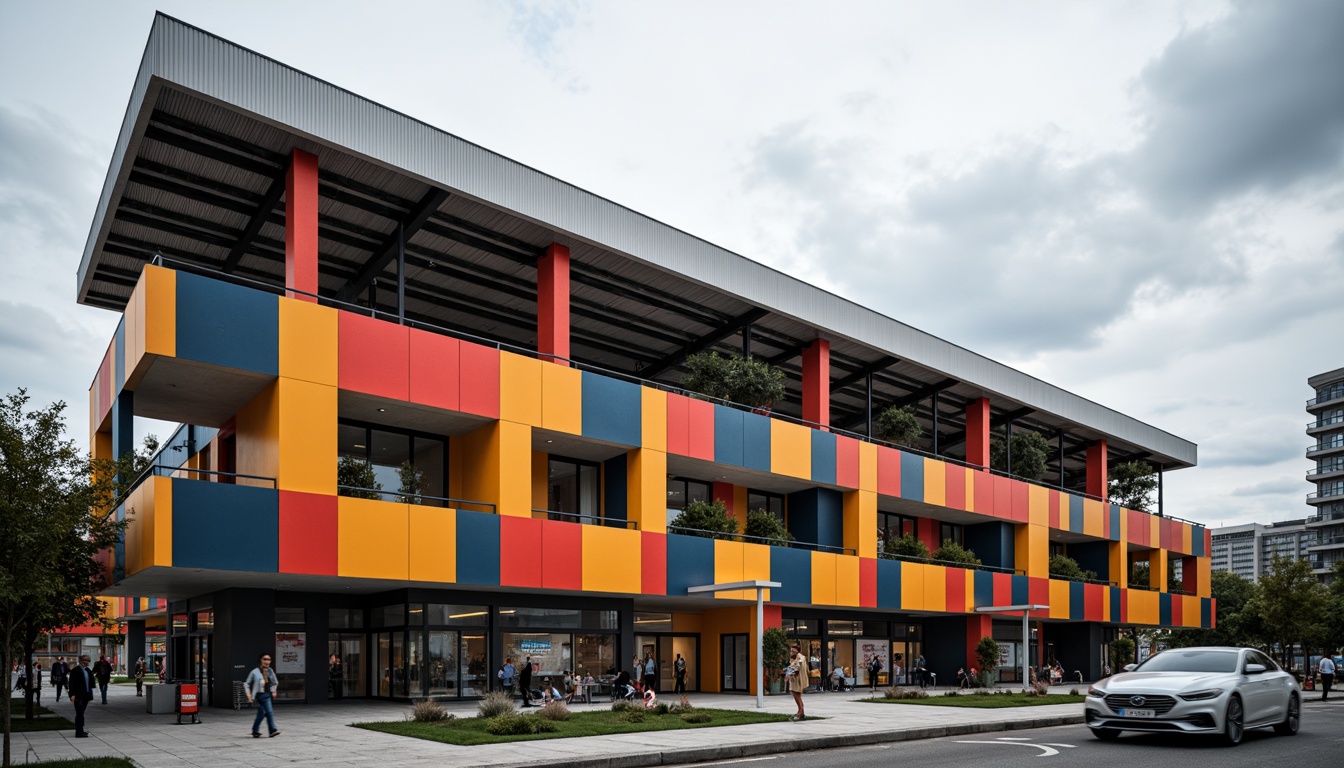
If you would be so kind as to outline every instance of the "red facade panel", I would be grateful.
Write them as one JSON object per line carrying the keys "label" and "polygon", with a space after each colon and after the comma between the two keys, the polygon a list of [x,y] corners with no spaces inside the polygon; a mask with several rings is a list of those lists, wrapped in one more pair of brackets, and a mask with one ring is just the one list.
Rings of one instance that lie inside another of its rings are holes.
{"label": "red facade panel", "polygon": [[347,312],[339,312],[339,344],[338,373],[339,387],[344,390],[364,393],[396,400],[406,400],[409,395],[409,336],[407,327]]}
{"label": "red facade panel", "polygon": [[459,385],[460,411],[497,419],[500,411],[500,369],[499,350],[463,341],[459,345]]}
{"label": "red facade panel", "polygon": [[280,490],[278,498],[278,528],[279,572],[291,573],[336,576],[338,572],[338,500],[334,496]]}
{"label": "red facade panel", "polygon": [[668,393],[667,398],[667,453],[686,456],[690,454],[689,411],[691,402],[689,398],[678,394]]}
{"label": "red facade panel", "polygon": [[[499,528],[500,554],[499,560],[500,586],[507,586],[541,588],[542,584],[542,573],[543,537],[542,520],[510,515],[499,515]],[[556,523],[571,526],[577,529],[577,523]],[[548,540],[547,548],[551,547]]]}
{"label": "red facade panel", "polygon": [[994,488],[994,516],[1006,520],[1012,520],[1012,481],[1004,476],[992,475],[992,481]]}
{"label": "red facade panel", "polygon": [[974,572],[963,568],[947,568],[944,584],[945,588],[945,611],[952,613],[964,613],[966,604],[967,578]]}
{"label": "red facade panel", "polygon": [[1049,518],[1048,523],[1051,530],[1059,530],[1061,521],[1061,495],[1059,491],[1051,490],[1048,496],[1048,510]]}
{"label": "red facade panel", "polygon": [[859,488],[859,440],[842,435],[836,437],[836,484],[844,488],[855,489]]}
{"label": "red facade panel", "polygon": [[1009,484],[1011,495],[1011,520],[1017,523],[1026,523],[1030,522],[1029,505],[1029,486],[1024,482],[1003,478],[1003,481]]}
{"label": "red facade panel", "polygon": [[1096,584],[1085,584],[1084,589],[1084,597],[1085,621],[1104,621],[1104,594],[1108,587]]}
{"label": "red facade panel", "polygon": [[945,503],[947,507],[960,510],[966,510],[965,474],[967,470],[959,465],[948,463],[946,467],[945,481]]}
{"label": "red facade panel", "polygon": [[[541,535],[543,543],[541,587],[547,589],[582,590],[582,526],[576,523],[546,520],[541,522]],[[501,571],[503,567],[503,552],[501,558]]]}
{"label": "red facade panel", "polygon": [[998,516],[996,510],[996,485],[993,475],[987,472],[976,470],[976,475],[974,479],[974,509],[977,514],[992,516]]}
{"label": "red facade panel", "polygon": [[712,462],[715,457],[715,423],[713,403],[701,400],[688,400],[688,456]]}
{"label": "red facade panel", "polygon": [[899,497],[901,490],[901,456],[899,451],[885,446],[878,446],[877,451],[878,467],[878,494]]}
{"label": "red facade panel", "polygon": [[939,534],[939,521],[928,518],[917,518],[917,536],[928,548],[932,552],[940,547]]}
{"label": "red facade panel", "polygon": [[667,575],[666,534],[641,532],[641,590],[643,594],[658,595],[665,595],[667,591]]}
{"label": "red facade panel", "polygon": [[1050,605],[1050,588],[1049,579],[1045,577],[1029,577],[1028,587],[1029,591],[1029,602],[1035,605]]}
{"label": "red facade panel", "polygon": [[860,567],[859,572],[860,581],[859,588],[859,601],[861,607],[877,607],[877,559],[861,558],[859,562]]}
{"label": "red facade panel", "polygon": [[460,343],[457,339],[412,328],[409,332],[409,400],[413,403],[456,411],[460,405],[459,360]]}
{"label": "red facade panel", "polygon": [[1012,598],[1012,575],[1005,573],[993,573],[993,605],[1013,605]]}

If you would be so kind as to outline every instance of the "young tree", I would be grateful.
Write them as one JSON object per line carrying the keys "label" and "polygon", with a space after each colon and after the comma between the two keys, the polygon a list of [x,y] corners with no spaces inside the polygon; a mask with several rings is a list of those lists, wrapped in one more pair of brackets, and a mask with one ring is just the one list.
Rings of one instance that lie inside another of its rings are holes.
{"label": "young tree", "polygon": [[876,420],[876,433],[882,439],[892,443],[912,448],[922,433],[922,429],[915,415],[915,410],[913,406],[906,406],[902,407],[892,406],[881,411]]}
{"label": "young tree", "polygon": [[1013,433],[1011,441],[1011,469],[1009,466],[1007,445],[1004,440],[997,438],[991,441],[991,468],[1033,481],[1038,480],[1043,476],[1046,468],[1050,445],[1040,433],[1024,429]]}
{"label": "young tree", "polygon": [[1111,467],[1109,473],[1109,501],[1124,508],[1148,512],[1152,506],[1152,494],[1156,491],[1158,484],[1157,474],[1151,466],[1145,462],[1136,460],[1121,463]]}
{"label": "young tree", "polygon": [[1083,581],[1097,578],[1096,572],[1082,569],[1074,559],[1062,554],[1050,556],[1049,563],[1050,577],[1076,581]]}
{"label": "young tree", "polygon": [[1324,623],[1327,591],[1312,572],[1311,566],[1305,559],[1276,557],[1267,572],[1261,575],[1258,591],[1245,608],[1257,614],[1261,641],[1267,646],[1278,645],[1281,653],[1280,663],[1286,668],[1291,667],[1293,645],[1301,642],[1305,655],[1313,639],[1319,640]]}
{"label": "young tree", "polygon": [[789,532],[782,521],[774,514],[764,509],[756,509],[748,512],[744,533],[748,537],[765,540],[764,543],[777,546],[786,546],[795,539]]}
{"label": "young tree", "polygon": [[884,545],[884,554],[900,559],[924,562],[929,561],[930,553],[926,545],[913,535],[908,533],[902,536],[888,538]]}
{"label": "young tree", "polygon": [[[106,571],[95,557],[113,545],[126,526],[113,513],[118,496],[137,475],[136,457],[129,455],[119,462],[93,460],[64,437],[64,403],[58,402],[44,409],[29,410],[26,391],[21,389],[0,401],[0,532],[0,650],[0,668],[11,669],[11,655],[18,646],[30,657],[31,645],[40,631],[98,620],[103,606],[94,596],[105,585]],[[3,708],[3,763],[10,764],[11,732],[10,707]]]}
{"label": "young tree", "polygon": [[981,560],[971,551],[949,539],[943,541],[939,548],[930,555],[932,560],[971,566],[981,565]]}
{"label": "young tree", "polygon": [[999,644],[991,636],[982,636],[975,649],[975,656],[981,671],[983,686],[988,687],[992,678],[992,672],[998,667],[1001,651]]}
{"label": "young tree", "polygon": [[686,372],[680,385],[686,389],[714,399],[724,400],[755,408],[770,408],[785,395],[785,375],[782,370],[763,361],[752,358],[745,358],[735,354],[722,356],[715,352],[690,355],[685,362]]}

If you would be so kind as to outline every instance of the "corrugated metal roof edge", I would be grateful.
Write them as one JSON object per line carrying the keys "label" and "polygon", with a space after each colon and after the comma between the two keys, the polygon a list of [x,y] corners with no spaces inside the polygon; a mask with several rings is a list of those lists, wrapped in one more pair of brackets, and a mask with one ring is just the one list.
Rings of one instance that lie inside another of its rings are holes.
{"label": "corrugated metal roof edge", "polygon": [[[823,330],[890,353],[1014,401],[1043,410],[1189,466],[1197,464],[1196,444],[925,332],[575,186],[160,12],[156,14],[79,270],[79,293],[81,301],[91,282],[90,259],[109,222],[107,206],[127,170],[124,161],[153,79],[162,79],[400,171],[410,173],[641,262],[656,266]],[[260,91],[269,78],[252,76],[244,83],[230,82],[243,68],[238,55],[253,57],[248,69],[274,67],[271,79],[294,76],[302,87],[288,89],[284,104],[265,104],[269,95]],[[344,125],[330,117],[338,109],[305,110],[310,103],[334,101],[355,112]],[[231,67],[208,66],[211,45],[232,56]],[[474,156],[449,168],[442,167],[449,154]],[[438,152],[421,152],[424,143],[448,144]],[[198,36],[199,46],[177,45],[183,37]],[[376,133],[396,133],[397,142],[380,142]],[[502,166],[479,172],[480,165]]]}

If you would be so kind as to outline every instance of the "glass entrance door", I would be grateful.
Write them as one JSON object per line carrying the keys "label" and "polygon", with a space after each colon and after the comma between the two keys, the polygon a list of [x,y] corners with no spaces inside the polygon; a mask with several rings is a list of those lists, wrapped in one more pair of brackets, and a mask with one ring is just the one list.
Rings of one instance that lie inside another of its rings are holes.
{"label": "glass entrance door", "polygon": [[[364,634],[344,633],[335,633],[330,637],[328,645],[328,658],[334,655],[339,659],[341,666],[341,677],[339,681],[331,680],[333,689],[328,692],[336,698],[355,696],[365,696],[367,692],[367,661],[365,652],[366,638]],[[338,692],[334,688],[338,683],[340,687]]]}
{"label": "glass entrance door", "polygon": [[210,635],[198,635],[190,638],[191,656],[191,672],[190,677],[199,687],[199,702],[210,702],[210,690],[211,676],[209,660],[210,652]]}
{"label": "glass entrance door", "polygon": [[731,634],[722,636],[721,660],[722,678],[721,690],[726,691],[747,692],[750,674],[748,644],[748,634]]}

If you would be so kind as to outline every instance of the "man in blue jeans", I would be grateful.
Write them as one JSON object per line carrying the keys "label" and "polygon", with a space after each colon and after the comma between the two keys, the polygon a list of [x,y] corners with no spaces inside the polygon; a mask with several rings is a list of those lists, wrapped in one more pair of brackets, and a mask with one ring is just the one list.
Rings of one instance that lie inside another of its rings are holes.
{"label": "man in blue jeans", "polygon": [[261,654],[259,667],[251,671],[245,683],[245,689],[249,702],[256,706],[257,712],[252,728],[251,734],[253,738],[260,738],[259,728],[263,719],[267,722],[270,738],[281,734],[275,724],[273,708],[273,696],[278,684],[278,679],[271,666],[271,654]]}

